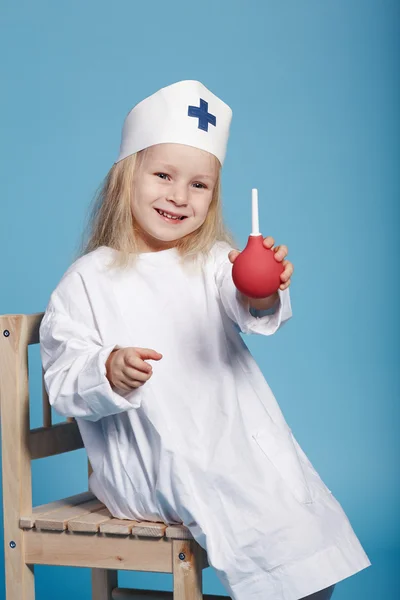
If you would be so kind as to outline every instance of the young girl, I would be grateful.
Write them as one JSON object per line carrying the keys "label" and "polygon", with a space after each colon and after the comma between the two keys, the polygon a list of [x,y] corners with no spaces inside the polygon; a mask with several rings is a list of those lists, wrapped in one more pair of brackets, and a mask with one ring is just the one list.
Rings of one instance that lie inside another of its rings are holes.
{"label": "young girl", "polygon": [[224,160],[232,112],[228,106],[197,81],[182,81],[158,91],[135,106],[124,121],[120,153],[106,179],[95,210],[91,236],[83,254],[67,270],[51,296],[40,329],[41,353],[50,403],[61,415],[76,417],[93,470],[89,487],[117,518],[183,523],[206,551],[211,564],[233,600],[297,600],[304,597],[330,599],[335,583],[371,565],[338,501],[322,481],[297,442],[261,372],[239,333],[274,334],[292,315],[288,288],[294,265],[286,260],[287,246],[275,246],[270,236],[263,242],[285,266],[279,291],[270,297],[256,300],[242,296],[232,283],[232,264],[239,253],[222,221],[220,190],[220,170]]}

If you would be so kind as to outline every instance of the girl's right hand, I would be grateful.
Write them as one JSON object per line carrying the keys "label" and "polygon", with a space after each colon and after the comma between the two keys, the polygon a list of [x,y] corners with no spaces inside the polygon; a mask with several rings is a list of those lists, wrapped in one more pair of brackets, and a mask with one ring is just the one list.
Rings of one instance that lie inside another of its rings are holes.
{"label": "girl's right hand", "polygon": [[145,348],[128,347],[119,349],[113,350],[106,361],[106,376],[111,385],[126,391],[142,386],[152,375],[152,367],[144,359],[160,360],[162,355],[154,350]]}

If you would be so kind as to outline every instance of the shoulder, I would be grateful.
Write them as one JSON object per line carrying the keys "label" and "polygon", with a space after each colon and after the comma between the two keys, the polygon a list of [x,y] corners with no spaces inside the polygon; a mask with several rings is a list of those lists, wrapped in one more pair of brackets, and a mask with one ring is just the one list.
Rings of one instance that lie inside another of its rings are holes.
{"label": "shoulder", "polygon": [[88,283],[92,281],[99,280],[104,277],[111,278],[112,272],[109,267],[110,262],[114,256],[115,251],[111,248],[106,246],[102,246],[80,257],[69,266],[60,279],[59,286],[66,285],[66,282],[80,281]]}
{"label": "shoulder", "polygon": [[113,255],[113,249],[106,246],[102,246],[80,257],[71,264],[65,272],[62,278],[63,279],[73,274],[80,274],[83,276],[98,273],[98,274],[106,272],[108,263]]}
{"label": "shoulder", "polygon": [[86,294],[88,287],[91,287],[92,282],[100,279],[106,273],[108,261],[112,256],[112,249],[105,246],[102,246],[80,257],[71,264],[63,274],[51,295],[49,306],[56,304],[58,299],[69,305],[79,300],[82,301]]}

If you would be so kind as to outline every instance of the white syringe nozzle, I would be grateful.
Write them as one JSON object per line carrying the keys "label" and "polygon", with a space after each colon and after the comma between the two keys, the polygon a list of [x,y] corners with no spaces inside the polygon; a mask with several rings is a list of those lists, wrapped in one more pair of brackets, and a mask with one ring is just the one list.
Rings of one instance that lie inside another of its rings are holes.
{"label": "white syringe nozzle", "polygon": [[252,231],[251,235],[260,235],[259,229],[259,225],[258,202],[258,193],[257,189],[253,188],[252,191]]}

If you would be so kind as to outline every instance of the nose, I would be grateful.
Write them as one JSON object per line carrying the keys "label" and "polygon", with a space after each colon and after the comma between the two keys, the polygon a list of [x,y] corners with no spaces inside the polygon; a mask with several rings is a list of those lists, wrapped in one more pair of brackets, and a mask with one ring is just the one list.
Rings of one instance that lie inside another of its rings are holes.
{"label": "nose", "polygon": [[172,201],[175,205],[180,206],[187,205],[188,201],[188,197],[187,190],[185,185],[180,185],[176,184],[170,191],[169,195],[167,197],[167,201]]}

